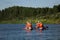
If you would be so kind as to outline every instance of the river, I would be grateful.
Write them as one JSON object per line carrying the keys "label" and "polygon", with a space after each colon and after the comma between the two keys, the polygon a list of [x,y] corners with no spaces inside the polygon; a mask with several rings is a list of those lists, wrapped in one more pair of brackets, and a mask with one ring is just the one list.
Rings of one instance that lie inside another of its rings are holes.
{"label": "river", "polygon": [[[24,30],[25,24],[0,24],[0,40],[60,40],[60,24],[48,24],[44,24],[45,27],[47,25],[48,27],[48,29],[46,30],[40,31],[39,29],[38,31],[34,29],[32,31],[28,31]],[[33,28],[35,28],[35,24],[33,24]]]}

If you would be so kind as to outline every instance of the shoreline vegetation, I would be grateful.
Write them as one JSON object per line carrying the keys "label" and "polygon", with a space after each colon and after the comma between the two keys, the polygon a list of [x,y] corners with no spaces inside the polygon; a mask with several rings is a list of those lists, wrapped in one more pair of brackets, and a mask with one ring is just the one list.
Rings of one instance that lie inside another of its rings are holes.
{"label": "shoreline vegetation", "polygon": [[53,8],[46,7],[44,8],[39,8],[25,7],[15,6],[7,8],[0,10],[0,24],[25,24],[27,20],[28,21],[29,21],[33,24],[37,22],[38,20],[45,24],[60,24],[60,5],[54,5]]}
{"label": "shoreline vegetation", "polygon": [[5,20],[0,22],[0,24],[26,24],[26,21],[28,21],[32,23],[33,24],[37,23],[38,20],[44,24],[60,24],[59,19],[38,19],[30,20],[32,19],[27,19],[25,20]]}

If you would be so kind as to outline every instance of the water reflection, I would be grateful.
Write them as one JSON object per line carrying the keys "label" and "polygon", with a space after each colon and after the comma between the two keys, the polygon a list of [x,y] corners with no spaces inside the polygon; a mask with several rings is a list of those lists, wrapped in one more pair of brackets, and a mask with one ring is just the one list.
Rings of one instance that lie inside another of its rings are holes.
{"label": "water reflection", "polygon": [[31,32],[31,30],[24,30],[27,32]]}
{"label": "water reflection", "polygon": [[36,31],[41,33],[43,30],[36,30]]}
{"label": "water reflection", "polygon": [[[26,33],[24,37],[25,40],[42,40],[43,38],[43,34],[40,30],[36,30],[30,31],[31,30],[26,30]],[[28,32],[27,33],[27,31],[28,31]]]}

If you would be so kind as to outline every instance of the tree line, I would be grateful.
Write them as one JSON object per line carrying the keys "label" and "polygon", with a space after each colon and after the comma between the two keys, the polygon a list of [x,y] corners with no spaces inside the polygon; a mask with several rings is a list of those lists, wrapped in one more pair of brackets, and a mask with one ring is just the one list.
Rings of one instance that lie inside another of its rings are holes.
{"label": "tree line", "polygon": [[[19,20],[27,17],[29,18],[29,17],[33,18],[31,17],[39,18],[37,17],[46,18],[51,18],[49,17],[53,18],[52,17],[60,18],[59,14],[60,15],[59,11],[60,13],[60,5],[54,5],[53,8],[46,7],[44,8],[38,8],[26,7],[15,6],[3,9],[4,10],[0,10],[0,20],[6,20],[19,19]],[[59,13],[58,15],[56,14]],[[55,16],[54,17],[54,15],[55,15]]]}

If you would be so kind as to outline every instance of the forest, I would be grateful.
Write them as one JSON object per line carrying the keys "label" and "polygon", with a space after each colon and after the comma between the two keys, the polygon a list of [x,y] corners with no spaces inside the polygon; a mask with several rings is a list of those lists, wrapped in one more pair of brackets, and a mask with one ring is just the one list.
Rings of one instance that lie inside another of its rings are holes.
{"label": "forest", "polygon": [[53,8],[46,7],[42,8],[36,8],[30,7],[16,6],[9,7],[4,9],[0,10],[0,23],[25,23],[27,21],[31,21],[32,23],[36,23],[38,20],[44,23],[52,23],[59,24],[60,22],[60,4],[58,5],[54,5]]}

